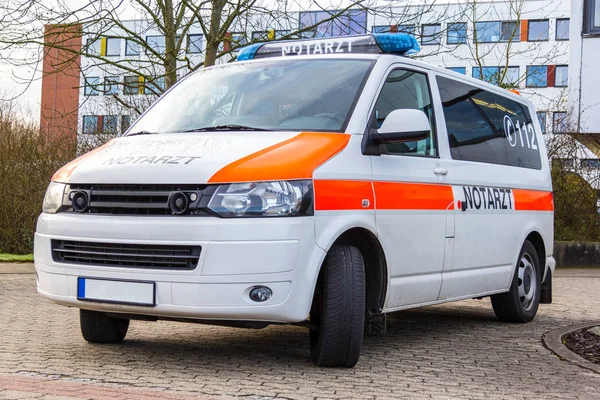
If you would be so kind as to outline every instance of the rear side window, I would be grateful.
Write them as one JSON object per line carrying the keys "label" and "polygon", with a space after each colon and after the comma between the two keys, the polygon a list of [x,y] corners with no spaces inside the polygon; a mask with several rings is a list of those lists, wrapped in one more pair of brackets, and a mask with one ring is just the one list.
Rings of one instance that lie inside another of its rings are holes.
{"label": "rear side window", "polygon": [[437,81],[440,92],[449,140],[451,155],[453,159],[497,164],[536,169],[541,169],[541,160],[538,141],[527,106],[505,97],[474,86],[443,77],[438,75]]}

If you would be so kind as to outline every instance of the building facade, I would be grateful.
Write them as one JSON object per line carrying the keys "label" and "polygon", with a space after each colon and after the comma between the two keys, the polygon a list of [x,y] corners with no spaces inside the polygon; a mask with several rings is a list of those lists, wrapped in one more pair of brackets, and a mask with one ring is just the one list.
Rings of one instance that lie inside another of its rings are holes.
{"label": "building facade", "polygon": [[[420,1],[414,0],[394,6],[387,2],[370,10],[349,10],[331,19],[336,11],[304,10],[277,21],[262,21],[258,18],[241,22],[227,35],[228,39],[219,50],[223,54],[216,63],[228,62],[236,53],[234,49],[251,42],[301,37],[321,37],[384,32],[414,34],[422,46],[417,58],[464,74],[519,90],[522,95],[533,101],[539,111],[538,116],[544,130],[550,134],[563,131],[566,127],[571,35],[570,22],[571,0],[435,1]],[[79,81],[68,89],[56,86],[55,91],[78,99],[77,130],[80,140],[92,139],[99,134],[115,135],[125,131],[131,122],[163,92],[165,86],[164,67],[156,61],[155,52],[164,51],[165,39],[148,21],[139,20],[124,22],[124,29],[111,29],[96,33],[92,27],[88,27],[80,41],[82,50]],[[193,26],[182,36],[177,37],[181,42],[177,74],[181,78],[202,63],[206,44],[200,26]],[[52,74],[44,74],[44,88],[52,86]],[[52,97],[50,88],[44,91],[44,98]]]}

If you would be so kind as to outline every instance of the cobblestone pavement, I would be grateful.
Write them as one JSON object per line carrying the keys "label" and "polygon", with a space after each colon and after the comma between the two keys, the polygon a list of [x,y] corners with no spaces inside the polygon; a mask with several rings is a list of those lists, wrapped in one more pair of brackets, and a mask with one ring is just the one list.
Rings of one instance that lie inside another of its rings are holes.
{"label": "cobblestone pavement", "polygon": [[118,345],[89,345],[80,337],[77,310],[55,305],[35,294],[35,275],[0,274],[0,398],[72,399],[77,398],[112,399],[152,399],[227,398],[242,396],[251,399],[287,398],[292,399],[323,398],[335,399],[366,398],[555,399],[600,399],[600,375],[560,360],[542,345],[541,336],[552,329],[577,323],[600,319],[600,269],[559,272],[555,278],[554,304],[541,306],[537,318],[530,324],[505,324],[495,320],[489,300],[472,300],[396,313],[389,318],[387,336],[365,338],[360,363],[353,369],[322,369],[313,365],[309,359],[307,332],[300,327],[272,326],[262,330],[250,330],[168,322],[132,322],[126,341]]}

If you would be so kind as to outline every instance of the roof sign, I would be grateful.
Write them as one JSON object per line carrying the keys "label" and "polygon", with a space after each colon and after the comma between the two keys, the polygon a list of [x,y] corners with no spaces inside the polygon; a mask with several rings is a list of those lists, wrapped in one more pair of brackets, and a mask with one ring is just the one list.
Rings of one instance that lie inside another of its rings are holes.
{"label": "roof sign", "polygon": [[350,53],[355,54],[385,54],[383,53],[406,55],[418,52],[420,48],[416,39],[412,35],[392,33],[337,37],[303,40],[280,41],[252,44],[241,49],[237,57],[238,61],[249,60],[263,58],[296,55],[314,55]]}

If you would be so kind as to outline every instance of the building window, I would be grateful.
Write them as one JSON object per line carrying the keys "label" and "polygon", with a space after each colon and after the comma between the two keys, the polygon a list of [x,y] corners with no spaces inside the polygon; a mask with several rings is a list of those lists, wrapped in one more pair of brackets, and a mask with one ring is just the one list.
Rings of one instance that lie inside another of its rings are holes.
{"label": "building window", "polygon": [[164,92],[166,87],[165,82],[165,78],[163,77],[158,77],[150,81],[146,81],[145,83],[144,90],[144,94],[154,94],[159,95]]}
{"label": "building window", "polygon": [[224,40],[219,45],[219,51],[223,51],[227,52],[230,51],[236,55],[240,48],[247,43],[247,37],[245,33],[241,32],[228,32],[226,35]]}
{"label": "building window", "polygon": [[586,0],[584,3],[584,33],[590,33],[595,34],[600,33],[600,0]]}
{"label": "building window", "polygon": [[556,22],[556,32],[555,39],[559,41],[564,40],[569,40],[570,19],[566,18],[567,19],[557,19]]}
{"label": "building window", "polygon": [[547,87],[548,81],[548,75],[547,66],[527,66],[526,73],[526,87]]}
{"label": "building window", "polygon": [[383,26],[372,26],[372,33],[400,33],[404,34],[415,35],[415,25],[385,25]]}
{"label": "building window", "polygon": [[123,94],[126,95],[135,95],[139,94],[140,90],[140,78],[137,76],[125,76],[124,79],[124,85]]}
{"label": "building window", "polygon": [[119,38],[107,38],[106,41],[106,56],[119,56],[120,54],[121,39]]}
{"label": "building window", "polygon": [[199,34],[188,35],[187,53],[193,54],[197,54],[202,52],[202,49],[203,35]]}
{"label": "building window", "polygon": [[[288,35],[292,32],[289,30],[268,30],[266,31],[254,31],[251,36],[252,41],[261,41],[278,40]],[[311,30],[311,36],[313,33]]]}
{"label": "building window", "polygon": [[584,168],[595,169],[599,169],[600,167],[600,159],[594,158],[585,158],[581,160],[581,167]]}
{"label": "building window", "polygon": [[500,41],[505,42],[520,41],[520,26],[518,22],[514,21],[502,21],[501,24],[501,28]]}
{"label": "building window", "polygon": [[115,134],[115,136],[118,132],[118,120],[119,116],[115,115],[106,115],[102,117],[102,133],[107,134]]}
{"label": "building window", "polygon": [[299,26],[300,30],[313,26],[314,28],[304,32],[302,35],[307,38],[314,38],[363,34],[367,32],[367,12],[362,10],[349,10],[338,15],[339,11],[311,11],[299,13]]}
{"label": "building window", "polygon": [[461,44],[466,43],[466,23],[449,23],[447,30],[447,44]]}
{"label": "building window", "polygon": [[126,41],[125,55],[139,55],[141,51],[140,48],[140,44],[136,41],[128,39]]}
{"label": "building window", "polygon": [[100,78],[98,77],[87,77],[85,78],[84,89],[84,95],[87,96],[94,96],[99,95]]}
{"label": "building window", "polygon": [[446,69],[450,70],[451,71],[465,75],[466,75],[466,67],[447,67]]}
{"label": "building window", "polygon": [[568,66],[566,65],[559,65],[555,67],[555,87],[567,87],[568,85]]}
{"label": "building window", "polygon": [[496,85],[500,84],[504,84],[513,86],[518,85],[519,79],[519,66],[511,66],[507,68],[506,73],[504,73],[504,67],[483,67],[473,67],[472,74],[473,77]]}
{"label": "building window", "polygon": [[553,167],[563,169],[573,168],[574,164],[574,160],[571,158],[554,158],[553,157],[552,162]]}
{"label": "building window", "polygon": [[542,133],[542,134],[546,134],[546,125],[547,113],[544,111],[538,111],[537,114],[538,120],[541,127]]}
{"label": "building window", "polygon": [[84,115],[83,118],[83,128],[82,130],[83,134],[95,134],[99,132],[100,131],[98,126],[99,124],[99,117],[94,115]]}
{"label": "building window", "polygon": [[118,76],[107,76],[104,80],[104,94],[107,95],[114,95],[118,94],[119,78]]}
{"label": "building window", "polygon": [[101,47],[101,40],[99,39],[94,40],[92,39],[87,39],[86,44],[87,48],[87,52],[85,52],[89,55],[100,55]]}
{"label": "building window", "polygon": [[528,41],[547,41],[549,38],[549,20],[528,20]]}
{"label": "building window", "polygon": [[129,115],[122,115],[121,118],[121,132],[122,134],[125,133],[131,124],[131,116]]}
{"label": "building window", "polygon": [[[163,36],[146,36],[146,42],[149,48],[162,55],[165,51],[165,37]],[[151,54],[148,50],[147,53]]]}
{"label": "building window", "polygon": [[422,25],[422,30],[421,45],[435,45],[441,43],[441,37],[440,33],[441,29],[441,24],[433,24],[429,25]]}
{"label": "building window", "polygon": [[565,112],[554,112],[553,115],[553,133],[563,133],[567,131],[567,113]]}

